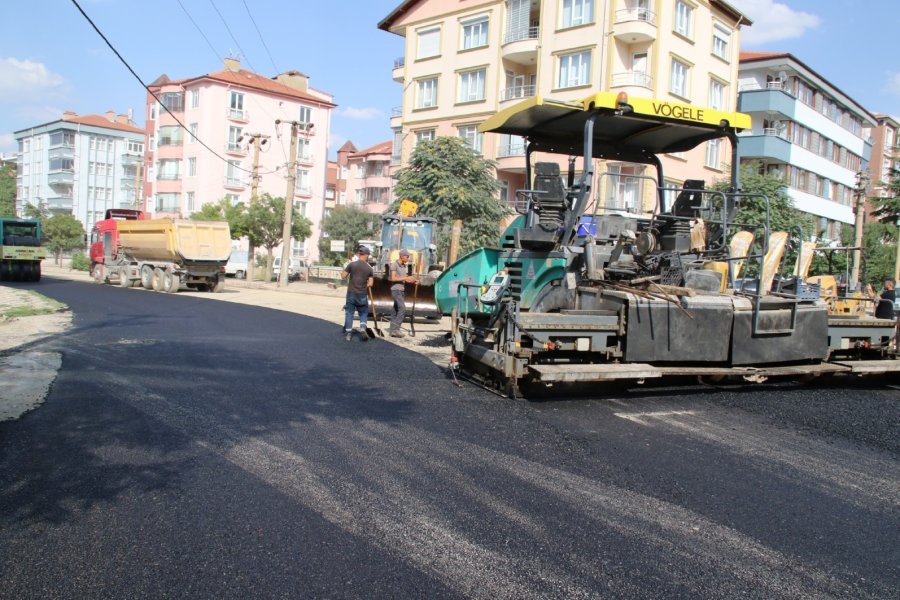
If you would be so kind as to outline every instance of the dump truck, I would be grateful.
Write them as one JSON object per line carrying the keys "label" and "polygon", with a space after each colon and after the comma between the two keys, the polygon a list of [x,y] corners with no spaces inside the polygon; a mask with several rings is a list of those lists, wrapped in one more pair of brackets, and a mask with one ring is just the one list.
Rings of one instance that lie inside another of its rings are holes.
{"label": "dump truck", "polygon": [[[519,215],[500,237],[496,248],[478,248],[447,267],[435,283],[435,299],[442,313],[451,317],[452,367],[478,383],[505,395],[526,394],[534,387],[600,385],[619,379],[637,382],[673,376],[760,382],[773,377],[803,378],[835,374],[859,375],[900,371],[895,320],[830,315],[820,287],[798,276],[773,287],[788,239],[788,232],[772,232],[768,223],[735,223],[740,203],[757,202],[768,216],[768,200],[764,195],[741,192],[737,156],[738,133],[752,125],[749,115],[662,100],[601,92],[575,103],[533,97],[496,114],[481,124],[480,131],[523,137],[526,141],[526,188],[517,192],[522,201]],[[681,186],[666,185],[659,155],[686,152],[706,142],[726,139],[732,143],[730,191],[707,190],[704,181],[687,179]],[[613,173],[594,174],[598,159],[649,165],[655,176],[641,176],[653,185],[653,210],[607,202],[601,184],[616,185]],[[754,264],[754,284],[744,289],[735,285],[742,265]]]}
{"label": "dump truck", "polygon": [[231,253],[230,229],[226,222],[177,219],[147,219],[144,211],[125,209],[111,209],[106,212],[105,219],[96,223],[92,231],[90,252],[92,277],[99,283],[115,282],[122,287],[141,286],[148,289],[173,293],[184,287],[201,291],[221,292],[224,287],[225,267]]}
{"label": "dump truck", "polygon": [[375,312],[380,317],[389,316],[392,310],[393,302],[390,289],[392,285],[389,278],[389,265],[398,259],[400,250],[405,249],[410,252],[410,259],[407,265],[408,274],[417,276],[417,283],[404,283],[407,308],[407,317],[413,324],[416,318],[436,318],[440,317],[434,297],[434,283],[436,276],[440,274],[443,266],[437,262],[437,249],[434,243],[436,220],[430,217],[405,216],[398,214],[390,214],[382,216],[381,240],[376,241],[374,249],[375,274],[372,292]]}
{"label": "dump truck", "polygon": [[12,218],[0,218],[0,281],[39,281],[41,277],[41,260],[47,257],[46,249],[41,247],[42,237],[41,224],[39,220]]}

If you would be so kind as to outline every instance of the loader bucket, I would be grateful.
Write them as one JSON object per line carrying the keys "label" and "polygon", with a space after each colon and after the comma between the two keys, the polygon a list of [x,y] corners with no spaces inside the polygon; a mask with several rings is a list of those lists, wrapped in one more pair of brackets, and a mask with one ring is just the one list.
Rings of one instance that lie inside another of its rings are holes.
{"label": "loader bucket", "polygon": [[[414,283],[404,283],[407,314],[407,320],[411,316],[416,319],[437,319],[441,316],[436,305],[434,293],[434,278],[428,275],[420,275],[418,285]],[[381,318],[389,319],[393,308],[393,300],[390,289],[393,284],[384,276],[376,273],[372,289],[372,295],[374,314]]]}

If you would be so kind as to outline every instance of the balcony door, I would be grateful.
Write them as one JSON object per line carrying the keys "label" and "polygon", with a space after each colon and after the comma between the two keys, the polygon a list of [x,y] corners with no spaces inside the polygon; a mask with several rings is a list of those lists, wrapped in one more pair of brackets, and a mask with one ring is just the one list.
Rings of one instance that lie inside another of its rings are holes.
{"label": "balcony door", "polygon": [[506,0],[507,11],[506,18],[506,35],[505,37],[507,41],[515,41],[523,39],[527,39],[530,20],[530,0]]}

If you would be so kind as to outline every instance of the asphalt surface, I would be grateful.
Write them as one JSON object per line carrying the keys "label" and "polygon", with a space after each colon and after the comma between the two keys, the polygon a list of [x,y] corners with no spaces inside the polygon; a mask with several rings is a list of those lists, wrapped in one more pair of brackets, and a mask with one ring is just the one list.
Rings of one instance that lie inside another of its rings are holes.
{"label": "asphalt surface", "polygon": [[336,325],[301,315],[198,298],[45,278],[39,291],[72,307],[74,328],[39,345],[63,353],[62,368],[43,407],[0,427],[0,598],[410,598],[433,597],[518,598],[895,598],[900,585],[900,434],[898,392],[880,379],[853,385],[837,380],[812,388],[782,385],[739,388],[684,386],[606,390],[602,395],[526,402],[506,400],[469,385],[459,387],[428,359],[381,340],[345,342]]}

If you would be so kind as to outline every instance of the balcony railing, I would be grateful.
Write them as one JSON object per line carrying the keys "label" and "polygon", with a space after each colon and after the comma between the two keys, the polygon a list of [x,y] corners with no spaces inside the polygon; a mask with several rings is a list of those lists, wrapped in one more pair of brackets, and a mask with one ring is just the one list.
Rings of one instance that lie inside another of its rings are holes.
{"label": "balcony railing", "polygon": [[617,10],[616,14],[616,23],[621,23],[633,21],[643,21],[655,26],[656,24],[656,16],[653,12],[643,8],[634,8],[630,9]]}
{"label": "balcony railing", "polygon": [[532,85],[521,85],[519,86],[513,86],[501,90],[500,101],[504,101],[516,99],[523,99],[535,96],[536,86]]}
{"label": "balcony railing", "polygon": [[525,142],[518,142],[514,143],[503,144],[498,147],[498,157],[506,157],[525,156]]}
{"label": "balcony railing", "polygon": [[243,121],[249,121],[249,113],[247,110],[241,109],[227,108],[227,117],[232,120]]}
{"label": "balcony railing", "polygon": [[176,213],[180,212],[180,204],[173,203],[169,202],[157,202],[155,206],[155,212],[172,213]]}
{"label": "balcony railing", "polygon": [[181,175],[179,172],[171,173],[158,172],[156,175],[156,180],[181,180]]}
{"label": "balcony railing", "polygon": [[244,188],[245,184],[241,180],[240,178],[232,177],[225,177],[224,184],[225,187],[234,188]]}
{"label": "balcony railing", "polygon": [[53,210],[71,210],[73,207],[73,196],[69,195],[70,196],[56,196],[47,198],[46,203],[46,208]]}
{"label": "balcony railing", "polygon": [[534,40],[539,38],[539,27],[533,27],[521,28],[507,31],[503,42],[505,44],[525,40]]}
{"label": "balcony railing", "polygon": [[405,58],[406,57],[402,56],[395,59],[394,60],[393,65],[393,69],[395,69],[400,68],[405,66]]}
{"label": "balcony railing", "polygon": [[181,146],[183,143],[183,135],[177,135],[175,136],[169,136],[159,137],[156,145],[160,147],[165,146]]}
{"label": "balcony railing", "polygon": [[634,85],[648,88],[652,88],[652,77],[644,72],[633,72],[616,73],[612,75],[611,85],[614,87],[627,86]]}
{"label": "balcony railing", "polygon": [[52,160],[52,159],[63,158],[74,158],[74,145],[62,145],[48,149],[48,158]]}
{"label": "balcony railing", "polygon": [[70,184],[74,182],[74,169],[64,169],[57,171],[52,171],[48,173],[48,182],[50,185],[63,183],[66,184]]}
{"label": "balcony railing", "polygon": [[402,105],[397,107],[393,107],[391,111],[391,116],[394,117],[402,116],[403,114],[403,109]]}
{"label": "balcony railing", "polygon": [[242,144],[235,142],[226,142],[226,152],[233,154],[239,154],[243,155],[247,154],[247,149]]}

